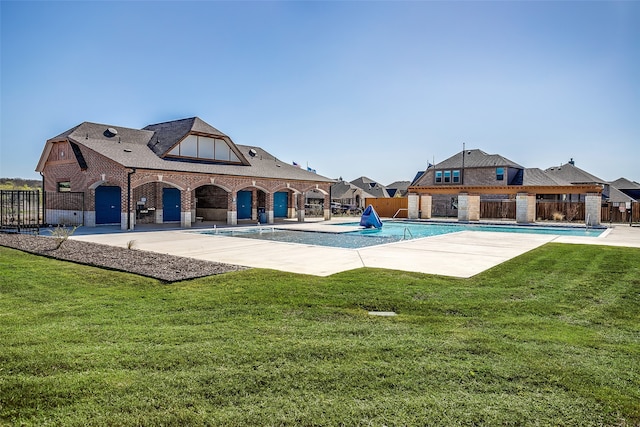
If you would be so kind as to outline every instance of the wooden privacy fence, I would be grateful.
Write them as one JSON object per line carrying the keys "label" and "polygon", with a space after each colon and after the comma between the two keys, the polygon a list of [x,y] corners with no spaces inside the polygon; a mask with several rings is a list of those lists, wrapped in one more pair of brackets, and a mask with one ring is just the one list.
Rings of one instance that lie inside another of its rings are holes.
{"label": "wooden privacy fence", "polygon": [[484,219],[499,219],[506,220],[508,219],[515,220],[516,216],[516,207],[515,200],[502,200],[498,201],[480,201],[480,217]]}
{"label": "wooden privacy fence", "polygon": [[404,197],[401,198],[365,198],[365,209],[368,205],[372,205],[380,217],[392,218],[395,214],[395,218],[408,218],[408,198]]}
{"label": "wooden privacy fence", "polygon": [[585,218],[585,202],[565,202],[543,201],[537,201],[536,206],[536,220],[562,220],[571,222],[572,221],[580,221],[584,222]]}
{"label": "wooden privacy fence", "polygon": [[601,222],[604,223],[608,222],[615,223],[636,223],[640,222],[640,202],[631,202],[629,210],[626,206],[626,204],[620,205],[609,203],[602,204],[601,217]]}

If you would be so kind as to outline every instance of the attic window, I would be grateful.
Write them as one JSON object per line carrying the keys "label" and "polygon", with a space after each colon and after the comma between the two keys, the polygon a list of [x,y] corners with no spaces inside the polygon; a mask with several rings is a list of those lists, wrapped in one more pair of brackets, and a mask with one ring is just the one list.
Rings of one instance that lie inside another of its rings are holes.
{"label": "attic window", "polygon": [[238,163],[241,161],[224,139],[222,139],[193,135],[189,135],[166,154],[169,156],[181,157],[185,158],[224,161]]}

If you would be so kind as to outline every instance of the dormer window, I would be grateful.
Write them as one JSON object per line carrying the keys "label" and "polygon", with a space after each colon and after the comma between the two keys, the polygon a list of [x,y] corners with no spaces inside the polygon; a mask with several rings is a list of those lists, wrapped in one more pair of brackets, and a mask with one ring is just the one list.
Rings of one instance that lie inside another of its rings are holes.
{"label": "dormer window", "polygon": [[236,163],[240,163],[240,160],[227,143],[222,139],[208,137],[195,135],[189,135],[177,145],[168,152],[166,156],[206,160],[223,161]]}

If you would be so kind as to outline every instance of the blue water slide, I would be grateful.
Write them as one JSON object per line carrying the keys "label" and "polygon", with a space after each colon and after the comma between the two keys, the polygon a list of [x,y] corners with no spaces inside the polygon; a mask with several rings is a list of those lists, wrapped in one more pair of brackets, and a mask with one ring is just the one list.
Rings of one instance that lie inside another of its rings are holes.
{"label": "blue water slide", "polygon": [[362,214],[360,222],[360,226],[367,228],[382,228],[382,222],[379,217],[372,205],[369,205]]}

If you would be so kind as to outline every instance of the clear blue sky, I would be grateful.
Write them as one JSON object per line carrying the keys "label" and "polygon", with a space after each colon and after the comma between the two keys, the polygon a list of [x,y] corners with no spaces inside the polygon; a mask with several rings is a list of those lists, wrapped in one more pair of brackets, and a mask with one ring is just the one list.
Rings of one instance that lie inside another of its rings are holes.
{"label": "clear blue sky", "polygon": [[531,2],[326,1],[194,2],[2,1],[1,6],[1,92],[0,177],[40,178],[34,170],[46,140],[84,121],[136,128],[163,121],[197,116],[230,136],[236,143],[260,146],[284,161],[307,164],[325,176],[350,180],[365,175],[386,185],[397,180],[410,180],[430,162],[444,160],[465,147],[504,156],[526,167],[548,168],[575,159],[577,166],[608,181],[623,177],[640,182],[640,2]]}

